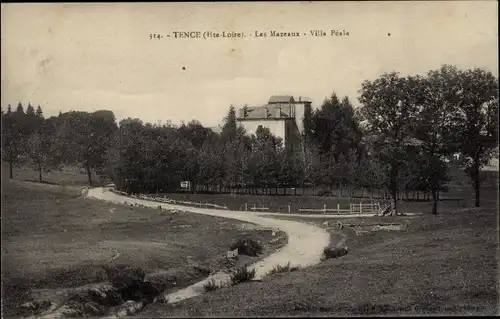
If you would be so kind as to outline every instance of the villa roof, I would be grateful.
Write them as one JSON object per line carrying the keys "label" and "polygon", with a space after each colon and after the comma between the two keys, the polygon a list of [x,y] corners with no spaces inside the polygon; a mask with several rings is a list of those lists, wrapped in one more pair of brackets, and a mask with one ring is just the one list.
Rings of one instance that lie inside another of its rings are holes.
{"label": "villa roof", "polygon": [[[288,104],[276,103],[278,104],[268,104],[256,107],[248,108],[248,113],[244,118],[245,120],[250,119],[273,119],[288,118],[291,116],[285,111],[288,111]],[[276,109],[281,108],[279,117],[276,116]],[[269,111],[269,116],[267,116],[266,109],[268,113]]]}
{"label": "villa roof", "polygon": [[276,96],[271,96],[268,102],[269,104],[276,103],[293,103],[294,101],[293,96],[289,95],[280,96],[278,95]]}

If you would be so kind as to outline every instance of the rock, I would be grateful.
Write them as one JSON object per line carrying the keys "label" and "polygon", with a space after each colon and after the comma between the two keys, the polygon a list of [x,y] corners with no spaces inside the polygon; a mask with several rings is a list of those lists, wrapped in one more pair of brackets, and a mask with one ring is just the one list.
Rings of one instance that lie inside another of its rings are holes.
{"label": "rock", "polygon": [[20,306],[23,310],[29,312],[33,314],[38,314],[48,309],[52,305],[51,301],[45,300],[42,300],[38,301],[34,301],[25,303]]}
{"label": "rock", "polygon": [[228,251],[227,254],[227,258],[230,259],[234,259],[238,257],[238,248],[236,248],[236,249]]}
{"label": "rock", "polygon": [[115,306],[121,304],[123,301],[119,292],[117,289],[109,285],[110,286],[104,286],[96,287],[89,289],[88,293],[92,300],[96,302],[105,306]]}

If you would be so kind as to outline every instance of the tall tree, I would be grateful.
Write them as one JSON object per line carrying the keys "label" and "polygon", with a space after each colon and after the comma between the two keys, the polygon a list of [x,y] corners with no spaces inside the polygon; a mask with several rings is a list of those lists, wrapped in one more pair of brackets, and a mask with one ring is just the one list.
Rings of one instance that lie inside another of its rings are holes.
{"label": "tall tree", "polygon": [[27,134],[26,125],[26,114],[25,114],[21,103],[19,103],[15,112],[11,112],[10,104],[7,111],[2,117],[2,158],[9,163],[9,178],[13,180],[13,165],[24,162],[26,158],[26,143],[25,143]]}
{"label": "tall tree", "polygon": [[333,156],[335,163],[341,155],[347,155],[351,149],[357,149],[361,138],[361,132],[355,116],[353,107],[348,98],[344,97],[342,101],[340,101],[334,91],[329,100],[325,100],[320,109],[313,115],[313,134],[315,142],[319,149],[322,156],[329,154]]}
{"label": "tall tree", "polygon": [[466,171],[471,179],[475,192],[475,203],[476,207],[480,207],[480,196],[481,178],[480,171],[483,166],[487,164],[498,144],[498,79],[490,72],[478,68],[461,71],[455,71],[457,77],[458,87],[455,98],[458,112],[454,113],[455,128],[457,127],[455,144],[466,160]]}
{"label": "tall tree", "polygon": [[27,143],[27,152],[29,163],[39,174],[39,181],[42,182],[42,173],[45,172],[50,171],[50,169],[55,168],[60,164],[61,156],[58,152],[55,137],[55,129],[56,131],[55,122],[51,119],[44,121],[36,132],[32,133]]}
{"label": "tall tree", "polygon": [[40,118],[43,117],[43,112],[41,107],[39,106],[41,105],[38,105],[36,111],[36,116]]}
{"label": "tall tree", "polygon": [[249,146],[249,141],[245,134],[245,129],[241,126],[237,126],[235,108],[231,105],[229,111],[224,121],[221,134],[221,141],[224,145],[225,150],[223,159],[225,175],[224,179],[228,186],[235,187],[242,185],[244,182],[244,174],[247,158],[245,154]]}
{"label": "tall tree", "polygon": [[372,81],[366,81],[362,83],[359,100],[363,107],[363,114],[369,123],[371,129],[370,133],[375,136],[373,144],[374,153],[382,165],[383,170],[387,178],[387,182],[386,186],[390,193],[392,198],[394,211],[398,214],[398,201],[397,196],[402,186],[404,172],[408,162],[408,154],[406,150],[408,138],[407,137],[412,130],[412,124],[415,119],[415,113],[417,108],[413,92],[415,85],[416,79],[412,77],[402,78],[396,73],[387,73]]}
{"label": "tall tree", "polygon": [[451,145],[451,139],[454,133],[454,129],[452,118],[456,111],[456,106],[454,99],[458,88],[456,79],[457,69],[450,66],[443,66],[442,68],[430,71],[425,78],[415,77],[415,86],[413,92],[408,92],[414,95],[417,102],[418,108],[414,125],[414,135],[420,143],[421,151],[417,154],[419,167],[416,171],[421,175],[418,179],[418,184],[426,187],[430,191],[433,201],[432,213],[437,215],[438,211],[439,193],[448,179],[446,166],[444,159],[454,151]]}
{"label": "tall tree", "polygon": [[19,102],[17,106],[16,111],[17,113],[21,113],[24,114],[24,108],[21,102]]}

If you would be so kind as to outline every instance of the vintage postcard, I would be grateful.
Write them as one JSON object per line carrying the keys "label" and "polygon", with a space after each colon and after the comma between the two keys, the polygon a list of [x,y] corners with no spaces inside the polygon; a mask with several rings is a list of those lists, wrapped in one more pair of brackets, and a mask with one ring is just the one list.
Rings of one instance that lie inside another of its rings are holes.
{"label": "vintage postcard", "polygon": [[2,237],[2,316],[15,318],[110,317],[219,317],[477,315],[499,315],[498,272],[498,1],[369,1],[301,2],[97,3],[2,3],[1,8]]}

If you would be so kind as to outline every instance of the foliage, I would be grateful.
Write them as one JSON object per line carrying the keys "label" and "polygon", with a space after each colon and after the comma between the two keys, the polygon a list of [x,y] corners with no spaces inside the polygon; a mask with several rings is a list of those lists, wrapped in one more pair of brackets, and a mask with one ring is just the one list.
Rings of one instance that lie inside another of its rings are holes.
{"label": "foliage", "polygon": [[214,278],[212,278],[206,282],[203,286],[205,291],[208,292],[216,290],[219,288],[220,288],[217,284]]}
{"label": "foliage", "polygon": [[300,268],[297,266],[291,266],[289,261],[287,264],[283,265],[275,265],[271,271],[270,270],[269,274],[283,273],[288,272],[292,272],[297,270]]}
{"label": "foliage", "polygon": [[242,188],[255,195],[263,190],[268,195],[274,187],[277,195],[279,188],[317,187],[332,196],[335,188],[342,197],[348,189],[351,196],[356,189],[388,189],[398,213],[397,193],[417,190],[432,194],[435,204],[433,213],[437,213],[438,193],[446,188],[448,169],[447,159],[458,152],[476,191],[476,205],[479,205],[480,170],[498,149],[498,81],[491,73],[480,69],[460,70],[454,66],[445,65],[424,75],[400,76],[397,72],[383,74],[377,78],[363,82],[359,94],[360,108],[355,109],[347,97],[340,99],[335,92],[321,104],[320,109],[305,108],[301,143],[284,143],[263,126],[253,132],[248,132],[237,122],[235,107],[230,106],[220,134],[216,133],[194,120],[179,126],[144,123],[138,119],[125,119],[116,124],[112,111],[102,110],[90,113],[71,111],[45,119],[41,107],[18,104],[14,112],[10,104],[2,115],[2,159],[12,166],[26,162],[39,171],[41,180],[42,172],[65,165],[76,164],[85,169],[91,186],[93,173],[109,176],[119,189],[132,193],[158,193],[178,190],[182,181],[190,181],[191,192],[203,191],[236,192]]}
{"label": "foliage", "polygon": [[335,247],[325,247],[323,251],[323,259],[337,258],[340,257],[345,256],[348,252],[348,248],[346,247],[337,248]]}
{"label": "foliage", "polygon": [[239,283],[244,282],[250,281],[255,278],[256,273],[256,269],[250,269],[244,266],[239,268],[238,268],[235,273],[232,274],[230,278],[231,280],[232,285],[235,285]]}

